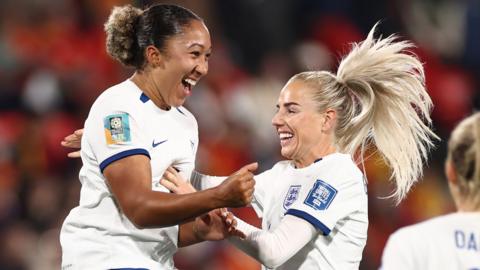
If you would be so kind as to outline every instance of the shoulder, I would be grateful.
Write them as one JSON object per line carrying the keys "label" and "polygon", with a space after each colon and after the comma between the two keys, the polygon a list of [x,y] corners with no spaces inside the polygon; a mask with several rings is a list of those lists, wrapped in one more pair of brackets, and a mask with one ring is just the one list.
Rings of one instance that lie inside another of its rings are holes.
{"label": "shoulder", "polygon": [[326,157],[317,163],[320,163],[315,167],[315,171],[316,181],[321,181],[327,183],[332,186],[337,190],[355,190],[361,194],[366,193],[364,176],[350,156],[351,155],[336,153]]}
{"label": "shoulder", "polygon": [[137,107],[141,105],[141,92],[133,83],[127,80],[105,90],[96,100],[92,106],[92,112],[99,111],[107,110],[114,111],[112,110],[125,111],[129,112],[133,110]]}
{"label": "shoulder", "polygon": [[403,227],[394,232],[390,237],[393,241],[397,240],[402,242],[402,239],[411,239],[411,240],[428,238],[430,236],[435,236],[439,232],[443,230],[448,224],[452,224],[456,222],[455,214],[449,214],[440,216],[429,219],[418,223]]}
{"label": "shoulder", "polygon": [[363,178],[363,174],[355,163],[350,155],[340,153],[336,153],[329,156],[325,157],[324,163],[326,167],[330,168],[330,171],[335,175],[340,177],[357,178]]}
{"label": "shoulder", "polygon": [[182,116],[183,116],[185,120],[189,122],[191,124],[198,126],[197,121],[194,115],[186,108],[182,106],[178,106],[180,107],[172,108],[174,109]]}

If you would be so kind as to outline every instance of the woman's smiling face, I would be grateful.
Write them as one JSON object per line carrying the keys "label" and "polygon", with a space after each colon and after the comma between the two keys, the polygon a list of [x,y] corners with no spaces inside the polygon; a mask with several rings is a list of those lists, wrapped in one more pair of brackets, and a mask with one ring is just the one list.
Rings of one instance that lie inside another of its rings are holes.
{"label": "woman's smiling face", "polygon": [[166,41],[165,46],[161,53],[163,60],[159,66],[153,71],[153,79],[160,93],[167,105],[177,107],[183,105],[187,97],[191,95],[192,89],[199,80],[208,73],[208,61],[211,51],[211,44],[210,35],[207,28],[201,20],[192,20],[189,24],[183,27],[183,32],[172,37]]}
{"label": "woman's smiling face", "polygon": [[325,120],[325,114],[318,112],[318,109],[312,97],[312,90],[302,81],[295,80],[290,82],[282,89],[278,100],[277,107],[278,111],[272,119],[272,123],[276,130],[280,138],[281,152],[282,156],[288,159],[293,160],[297,163],[307,165],[317,159],[318,150],[324,148],[326,144],[332,144],[331,141],[326,140],[322,130]]}

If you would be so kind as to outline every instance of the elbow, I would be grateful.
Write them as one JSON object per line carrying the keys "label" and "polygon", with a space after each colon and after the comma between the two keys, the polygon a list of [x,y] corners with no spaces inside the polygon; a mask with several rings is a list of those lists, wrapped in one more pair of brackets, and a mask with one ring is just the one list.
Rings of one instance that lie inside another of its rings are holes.
{"label": "elbow", "polygon": [[144,208],[142,207],[142,203],[138,202],[130,204],[128,207],[122,207],[123,212],[124,214],[133,225],[138,229],[144,229],[150,227],[151,227],[151,225],[149,221],[145,216],[144,212]]}
{"label": "elbow", "polygon": [[276,268],[282,265],[286,261],[285,256],[279,252],[278,248],[270,247],[268,248],[264,248],[259,250],[259,257],[262,264],[268,268]]}
{"label": "elbow", "polygon": [[266,257],[268,258],[263,258],[262,263],[265,267],[274,269],[282,265],[284,262],[278,259],[279,258],[271,257]]}
{"label": "elbow", "polygon": [[148,200],[145,198],[137,198],[125,204],[121,207],[124,214],[133,225],[138,229],[143,229],[155,227],[160,227],[167,226],[169,225],[159,223],[159,220],[155,218],[157,215],[152,213],[151,209],[150,211]]}

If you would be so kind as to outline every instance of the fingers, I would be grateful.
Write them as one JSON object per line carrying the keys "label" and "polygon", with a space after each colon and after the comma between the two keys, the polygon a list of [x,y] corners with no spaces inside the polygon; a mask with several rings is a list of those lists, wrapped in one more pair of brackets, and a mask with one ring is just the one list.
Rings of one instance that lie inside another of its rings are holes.
{"label": "fingers", "polygon": [[83,129],[77,129],[79,130],[75,130],[74,133],[75,135],[81,138],[82,135],[83,137]]}
{"label": "fingers", "polygon": [[71,134],[67,136],[62,140],[61,145],[65,147],[72,148],[80,148],[81,144],[81,139],[83,135],[83,129],[78,129],[80,130],[75,130],[74,133]]}
{"label": "fingers", "polygon": [[252,163],[251,163],[243,167],[244,168],[250,172],[254,172],[258,167],[258,163],[256,162]]}
{"label": "fingers", "polygon": [[162,178],[159,182],[159,183],[174,193],[178,194],[179,192],[179,190],[177,186],[173,183],[168,180]]}
{"label": "fingers", "polygon": [[227,232],[228,232],[230,236],[234,236],[238,237],[242,239],[246,239],[246,235],[241,231],[237,229],[237,225],[238,225],[237,221],[234,216],[231,212],[222,212],[222,217],[227,227]]}
{"label": "fingers", "polygon": [[75,152],[71,152],[67,154],[67,157],[72,158],[79,158],[80,156],[80,151],[73,151]]}

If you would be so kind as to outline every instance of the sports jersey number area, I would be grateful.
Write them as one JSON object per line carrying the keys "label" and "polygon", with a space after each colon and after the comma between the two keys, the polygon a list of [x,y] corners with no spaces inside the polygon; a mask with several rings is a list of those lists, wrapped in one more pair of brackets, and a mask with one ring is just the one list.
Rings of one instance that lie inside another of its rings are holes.
{"label": "sports jersey number area", "polygon": [[319,179],[317,179],[313,187],[303,203],[311,207],[316,210],[324,210],[328,208],[331,203],[334,199],[337,193],[336,189],[327,183]]}

